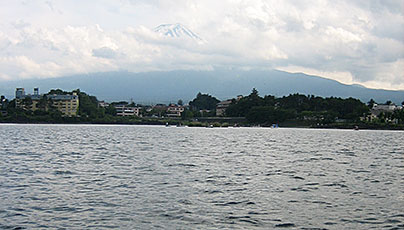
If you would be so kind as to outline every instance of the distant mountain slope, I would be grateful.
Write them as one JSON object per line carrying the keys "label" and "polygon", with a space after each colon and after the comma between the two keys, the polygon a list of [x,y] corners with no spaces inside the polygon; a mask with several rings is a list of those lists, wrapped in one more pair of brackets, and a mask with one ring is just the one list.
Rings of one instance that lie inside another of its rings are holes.
{"label": "distant mountain slope", "polygon": [[54,88],[60,88],[65,90],[80,89],[102,100],[112,101],[133,99],[136,103],[163,103],[176,102],[181,99],[187,102],[193,99],[198,92],[208,93],[220,99],[232,98],[238,95],[248,95],[254,87],[263,95],[283,96],[293,93],[309,94],[326,97],[332,96],[341,97],[354,97],[366,102],[372,98],[377,102],[382,103],[390,100],[398,104],[404,101],[404,91],[397,91],[370,89],[355,85],[345,85],[333,80],[298,73],[294,74],[275,70],[267,71],[261,71],[253,70],[249,71],[233,70],[216,70],[214,71],[180,71],[139,73],[121,72],[96,73],[92,74],[49,79],[27,80],[8,82],[0,82],[0,94],[4,94],[9,98],[13,98],[15,87],[24,87],[28,93],[32,93],[33,87],[39,87],[42,94]]}

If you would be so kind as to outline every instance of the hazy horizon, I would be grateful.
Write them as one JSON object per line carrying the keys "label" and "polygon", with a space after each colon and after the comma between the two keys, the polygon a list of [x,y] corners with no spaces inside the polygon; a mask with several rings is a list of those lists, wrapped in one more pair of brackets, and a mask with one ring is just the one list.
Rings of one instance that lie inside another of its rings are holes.
{"label": "hazy horizon", "polygon": [[258,70],[222,69],[213,71],[201,71],[185,70],[165,72],[146,72],[142,73],[120,72],[102,72],[91,74],[76,75],[60,78],[19,80],[10,82],[4,82],[0,86],[0,92],[8,98],[14,98],[15,88],[23,87],[28,95],[33,93],[33,88],[39,87],[40,93],[46,93],[51,89],[60,89],[67,91],[78,89],[96,97],[100,100],[110,101],[132,101],[141,104],[174,103],[181,99],[186,102],[194,99],[198,92],[210,94],[220,100],[224,100],[241,95],[249,95],[252,89],[256,88],[262,96],[269,95],[280,97],[295,93],[325,97],[337,97],[346,98],[351,97],[359,99],[365,103],[372,99],[379,103],[383,103],[389,100],[400,105],[404,98],[404,91],[398,91],[371,89],[357,85],[346,85],[334,80],[303,74],[291,73],[275,70]]}

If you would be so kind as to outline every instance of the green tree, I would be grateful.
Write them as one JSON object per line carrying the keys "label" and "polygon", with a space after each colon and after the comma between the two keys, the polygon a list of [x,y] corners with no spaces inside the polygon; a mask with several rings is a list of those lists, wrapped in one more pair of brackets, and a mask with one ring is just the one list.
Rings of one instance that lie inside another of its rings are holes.
{"label": "green tree", "polygon": [[126,105],[130,104],[126,101],[120,101],[118,102],[113,102],[109,104],[113,106],[122,105]]}
{"label": "green tree", "polygon": [[183,120],[187,120],[192,118],[194,117],[194,113],[190,110],[189,109],[185,109],[183,113],[181,115]]}
{"label": "green tree", "polygon": [[275,108],[271,106],[255,106],[257,107],[252,107],[248,113],[247,112],[246,118],[250,123],[261,124],[266,124],[268,125],[281,122],[295,117],[295,111],[293,110]]}
{"label": "green tree", "polygon": [[16,109],[16,99],[11,100],[8,104],[7,109],[8,114],[9,113],[13,113]]}
{"label": "green tree", "polygon": [[70,92],[64,91],[60,89],[52,89],[46,94],[49,95],[62,95],[73,94]]}
{"label": "green tree", "polygon": [[9,103],[7,99],[6,100],[5,96],[2,95],[0,98],[0,106],[1,104],[0,109],[2,110],[6,110],[8,106],[8,102]]}
{"label": "green tree", "polygon": [[290,94],[289,96],[280,98],[278,101],[279,101],[281,107],[285,109],[293,109],[299,112],[304,111],[311,110],[310,105],[309,99],[307,96],[299,94]]}
{"label": "green tree", "polygon": [[36,105],[39,110],[48,110],[51,106],[52,108],[53,103],[50,99],[49,101],[46,96],[42,96],[44,97],[41,97],[37,104],[38,105]]}
{"label": "green tree", "polygon": [[217,103],[221,102],[216,98],[208,94],[203,94],[199,92],[194,100],[189,103],[189,104],[193,111],[194,110],[215,110],[216,108]]}
{"label": "green tree", "polygon": [[87,94],[78,90],[77,90],[79,98],[79,115],[86,117],[92,118],[90,119],[100,118],[104,117],[105,113],[105,111],[103,108],[99,108],[98,105],[98,101],[96,97],[94,96],[87,95]]}
{"label": "green tree", "polygon": [[31,97],[25,97],[22,101],[22,105],[23,105],[25,109],[30,109],[32,105],[33,104],[32,99]]}
{"label": "green tree", "polygon": [[399,124],[404,124],[404,109],[399,109],[401,110],[395,110],[393,113],[392,117],[393,119],[397,119]]}
{"label": "green tree", "polygon": [[116,108],[114,106],[110,105],[109,106],[105,108],[105,114],[106,114],[110,115],[115,116],[117,112],[116,113]]}
{"label": "green tree", "polygon": [[370,99],[370,100],[367,104],[370,109],[372,109],[375,103],[376,105],[376,102],[372,99]]}
{"label": "green tree", "polygon": [[[229,107],[227,108],[226,113],[227,116],[236,117],[244,117],[249,113],[250,109],[256,106],[264,106],[265,104],[265,100],[259,96],[258,91],[254,88],[253,88],[251,94],[246,97],[244,97],[239,100],[233,100]],[[269,101],[270,99],[271,98],[266,99]]]}

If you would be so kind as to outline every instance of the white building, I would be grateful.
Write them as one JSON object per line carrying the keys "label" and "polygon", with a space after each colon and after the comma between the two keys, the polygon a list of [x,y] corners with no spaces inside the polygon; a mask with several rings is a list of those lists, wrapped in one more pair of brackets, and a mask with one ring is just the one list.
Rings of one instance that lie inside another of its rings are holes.
{"label": "white building", "polygon": [[108,107],[110,104],[107,102],[103,101],[99,101],[98,104],[99,107],[104,108]]}
{"label": "white building", "polygon": [[120,105],[115,107],[117,114],[115,115],[120,116],[139,116],[140,112],[140,108],[136,107],[128,107],[124,105]]}
{"label": "white building", "polygon": [[185,110],[183,106],[181,106],[174,104],[170,104],[167,109],[166,112],[167,110],[167,116],[170,117],[181,117],[182,113]]}
{"label": "white building", "polygon": [[372,110],[379,111],[388,112],[392,112],[397,109],[397,106],[394,104],[387,105],[383,104],[382,105],[376,104],[374,104]]}
{"label": "white building", "polygon": [[371,121],[375,119],[382,113],[392,113],[396,110],[402,109],[402,107],[401,106],[397,106],[394,104],[388,104],[390,105],[382,104],[374,104],[371,110],[370,111],[370,115],[366,118]]}

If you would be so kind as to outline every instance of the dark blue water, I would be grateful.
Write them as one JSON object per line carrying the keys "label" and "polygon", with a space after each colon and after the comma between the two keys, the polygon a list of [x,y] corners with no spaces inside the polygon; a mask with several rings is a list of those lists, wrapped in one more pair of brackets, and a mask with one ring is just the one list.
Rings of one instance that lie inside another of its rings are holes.
{"label": "dark blue water", "polygon": [[49,125],[0,125],[0,229],[232,229],[404,229],[404,132],[380,131],[238,128],[225,128],[219,129],[140,126]]}

